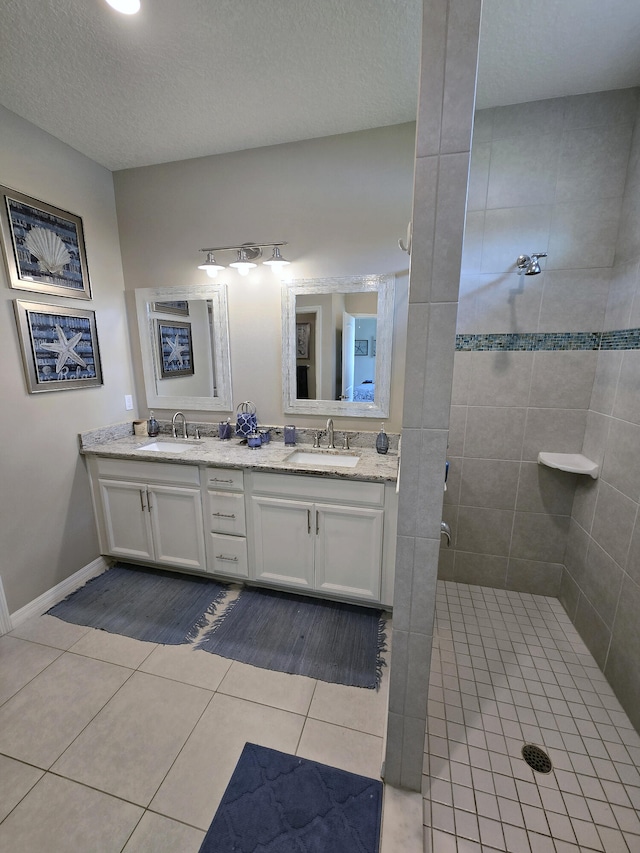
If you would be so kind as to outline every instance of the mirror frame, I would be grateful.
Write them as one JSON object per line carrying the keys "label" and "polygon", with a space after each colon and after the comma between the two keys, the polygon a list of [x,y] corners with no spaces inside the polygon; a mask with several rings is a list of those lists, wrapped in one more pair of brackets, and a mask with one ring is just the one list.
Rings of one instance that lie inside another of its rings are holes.
{"label": "mirror frame", "polygon": [[[385,418],[389,416],[391,382],[391,369],[393,330],[394,292],[395,279],[393,275],[376,276],[370,275],[341,278],[298,280],[282,283],[282,371],[283,409],[285,413],[356,417]],[[309,294],[358,293],[372,291],[378,293],[376,355],[375,393],[373,402],[357,402],[334,400],[305,400],[296,398],[296,296]]]}
{"label": "mirror frame", "polygon": [[[135,289],[136,309],[142,359],[142,364],[147,404],[150,409],[183,409],[201,411],[232,411],[231,365],[226,284],[212,284]],[[188,299],[200,299],[211,300],[213,304],[213,345],[218,397],[170,396],[158,395],[156,382],[159,377],[159,367],[153,318],[149,316],[148,304],[162,301],[178,301]]]}

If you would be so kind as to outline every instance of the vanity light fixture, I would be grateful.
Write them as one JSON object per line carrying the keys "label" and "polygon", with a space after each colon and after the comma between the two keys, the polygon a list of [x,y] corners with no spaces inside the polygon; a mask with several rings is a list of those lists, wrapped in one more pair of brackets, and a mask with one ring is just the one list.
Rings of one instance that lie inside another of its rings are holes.
{"label": "vanity light fixture", "polygon": [[220,270],[226,269],[225,267],[217,262],[213,252],[208,252],[206,261],[198,266],[198,269],[204,270],[210,278],[215,278]]}
{"label": "vanity light fixture", "polygon": [[237,250],[237,260],[231,263],[229,266],[236,269],[240,275],[246,276],[253,267],[254,269],[257,265],[252,259],[259,256],[258,252],[261,256],[261,249],[249,249],[242,248]]}
{"label": "vanity light fixture", "polygon": [[201,249],[200,251],[208,253],[206,261],[198,266],[198,269],[205,270],[210,277],[215,277],[219,271],[226,268],[215,260],[214,253],[229,251],[236,252],[236,260],[230,263],[229,267],[237,270],[240,275],[246,276],[250,270],[258,265],[254,262],[263,255],[263,249],[272,248],[272,256],[262,263],[270,268],[274,273],[278,273],[282,268],[291,263],[281,255],[280,247],[288,244],[284,242],[275,242],[258,244],[252,243],[246,243],[239,246],[226,246]]}
{"label": "vanity light fixture", "polygon": [[140,0],[105,0],[111,7],[117,11],[127,15],[136,14],[140,9]]}
{"label": "vanity light fixture", "polygon": [[278,246],[274,246],[272,256],[270,259],[264,261],[263,264],[271,267],[271,268],[275,273],[283,267],[290,264],[290,262],[281,256],[280,250]]}

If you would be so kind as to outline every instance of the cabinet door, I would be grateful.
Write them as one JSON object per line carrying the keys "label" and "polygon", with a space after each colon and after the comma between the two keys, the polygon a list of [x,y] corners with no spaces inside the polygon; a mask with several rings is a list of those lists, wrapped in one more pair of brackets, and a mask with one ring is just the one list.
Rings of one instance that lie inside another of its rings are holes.
{"label": "cabinet door", "polygon": [[316,504],[314,512],[314,530],[316,540],[315,557],[315,588],[336,594],[379,601],[382,555],[383,510],[335,505]]}
{"label": "cabinet door", "polygon": [[100,491],[104,513],[105,530],[108,554],[136,559],[147,559],[153,561],[154,557],[149,516],[147,509],[147,494],[146,485],[140,483],[108,480],[99,480]]}
{"label": "cabinet door", "polygon": [[155,485],[148,487],[148,498],[155,549],[155,561],[158,563],[205,571],[204,536],[200,490],[171,486]]}
{"label": "cabinet door", "polygon": [[313,588],[313,550],[315,531],[312,525],[314,504],[259,496],[252,496],[253,536],[256,578],[299,588]]}

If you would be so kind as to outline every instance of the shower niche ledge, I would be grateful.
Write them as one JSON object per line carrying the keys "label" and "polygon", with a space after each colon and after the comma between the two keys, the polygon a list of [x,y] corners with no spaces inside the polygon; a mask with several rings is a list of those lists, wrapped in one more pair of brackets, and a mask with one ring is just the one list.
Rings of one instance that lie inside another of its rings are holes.
{"label": "shower niche ledge", "polygon": [[550,452],[541,451],[538,455],[538,463],[542,464],[546,466],[568,472],[588,475],[595,479],[599,477],[599,465],[582,454],[577,454]]}

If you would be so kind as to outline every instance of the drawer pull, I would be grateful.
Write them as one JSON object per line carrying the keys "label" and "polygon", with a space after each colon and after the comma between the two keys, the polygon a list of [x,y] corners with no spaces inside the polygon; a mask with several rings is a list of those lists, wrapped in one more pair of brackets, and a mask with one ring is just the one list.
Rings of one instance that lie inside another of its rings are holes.
{"label": "drawer pull", "polygon": [[224,479],[213,477],[212,479],[211,477],[211,482],[227,483],[231,484],[234,482],[233,479]]}
{"label": "drawer pull", "polygon": [[308,533],[309,535],[311,532],[311,510],[307,508]]}
{"label": "drawer pull", "polygon": [[234,556],[235,557],[231,557],[221,554],[216,556],[216,559],[219,560],[233,562],[238,562],[238,558]]}
{"label": "drawer pull", "polygon": [[219,512],[216,512],[211,514],[213,515],[211,516],[216,517],[233,519],[237,518],[235,514],[227,514]]}
{"label": "drawer pull", "polygon": [[142,511],[146,511],[146,506],[144,500],[144,498],[145,490],[141,489],[139,491]]}

